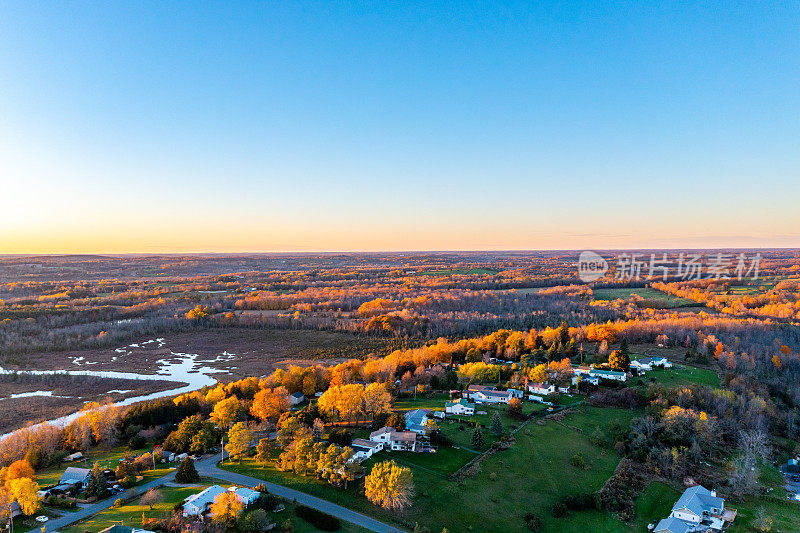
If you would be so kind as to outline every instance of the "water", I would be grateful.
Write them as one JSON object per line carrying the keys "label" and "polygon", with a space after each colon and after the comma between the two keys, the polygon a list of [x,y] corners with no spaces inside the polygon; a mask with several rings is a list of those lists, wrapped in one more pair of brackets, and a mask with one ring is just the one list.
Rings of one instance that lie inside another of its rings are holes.
{"label": "water", "polygon": [[[158,369],[155,374],[142,374],[131,372],[126,372],[91,370],[36,370],[10,371],[0,367],[0,374],[57,375],[90,376],[109,378],[155,381],[172,381],[186,383],[180,387],[128,398],[115,403],[115,405],[123,406],[164,397],[173,396],[195,391],[204,387],[216,385],[217,381],[211,374],[222,373],[227,371],[204,366],[196,360],[199,354],[192,354],[177,352],[170,352],[170,359],[162,359],[157,361]],[[77,411],[71,414],[45,422],[60,427],[64,427],[84,413]],[[37,391],[33,393],[21,393],[30,396],[48,396],[53,394],[49,391]],[[0,435],[0,439],[4,438],[11,433]],[[75,361],[76,365],[81,366],[81,361]],[[35,424],[32,429],[42,424]]]}

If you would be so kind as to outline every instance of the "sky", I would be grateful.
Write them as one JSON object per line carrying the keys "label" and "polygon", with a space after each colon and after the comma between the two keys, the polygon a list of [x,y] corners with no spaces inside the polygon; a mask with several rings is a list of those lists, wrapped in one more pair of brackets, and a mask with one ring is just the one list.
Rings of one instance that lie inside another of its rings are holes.
{"label": "sky", "polygon": [[69,253],[572,249],[724,247],[799,247],[800,239],[800,2],[787,2],[195,2],[49,2],[0,0],[0,253]]}

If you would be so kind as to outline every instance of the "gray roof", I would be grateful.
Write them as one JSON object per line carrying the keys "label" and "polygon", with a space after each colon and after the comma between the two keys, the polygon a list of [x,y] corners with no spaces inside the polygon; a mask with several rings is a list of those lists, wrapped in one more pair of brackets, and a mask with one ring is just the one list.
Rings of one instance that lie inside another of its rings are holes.
{"label": "gray roof", "polygon": [[300,399],[304,399],[305,397],[305,395],[301,392],[296,392],[291,395],[293,398]]}
{"label": "gray roof", "polygon": [[189,497],[185,501],[186,504],[190,503],[196,506],[200,509],[203,510],[214,501],[217,496],[226,492],[226,489],[218,485],[213,485],[208,487],[202,491]]}
{"label": "gray roof", "polygon": [[60,479],[59,483],[69,483],[82,482],[86,480],[91,474],[91,470],[86,468],[72,467],[68,467],[62,475]]}
{"label": "gray roof", "polygon": [[673,517],[669,517],[661,520],[656,526],[653,533],[688,533],[694,528],[694,524]]}
{"label": "gray roof", "polygon": [[406,427],[415,426],[422,426],[424,420],[426,420],[428,415],[427,411],[420,409],[414,409],[416,410],[408,411],[405,415]]}
{"label": "gray roof", "polygon": [[673,507],[673,511],[681,509],[687,509],[699,516],[702,516],[704,512],[708,512],[713,508],[720,509],[724,508],[724,499],[719,497],[713,496],[709,490],[700,485],[696,485],[685,490],[684,492]]}

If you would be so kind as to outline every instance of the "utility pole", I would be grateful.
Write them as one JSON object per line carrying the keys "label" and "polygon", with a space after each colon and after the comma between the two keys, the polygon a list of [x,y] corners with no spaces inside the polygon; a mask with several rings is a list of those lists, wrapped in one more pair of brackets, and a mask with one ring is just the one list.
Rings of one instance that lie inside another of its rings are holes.
{"label": "utility pole", "polygon": [[224,436],[222,436],[221,439],[221,462],[224,462],[225,457],[224,456],[225,451],[224,446]]}

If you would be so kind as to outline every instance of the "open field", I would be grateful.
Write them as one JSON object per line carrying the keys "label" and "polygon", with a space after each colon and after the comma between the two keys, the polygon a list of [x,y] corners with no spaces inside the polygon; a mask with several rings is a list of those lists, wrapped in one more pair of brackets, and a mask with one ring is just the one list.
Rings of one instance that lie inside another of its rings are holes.
{"label": "open field", "polygon": [[[575,512],[562,519],[551,518],[550,511],[552,504],[569,494],[598,490],[613,472],[620,458],[610,447],[600,447],[591,443],[588,436],[594,426],[609,432],[608,425],[615,420],[623,425],[639,413],[627,410],[605,409],[581,406],[576,413],[567,415],[562,425],[553,421],[532,421],[515,434],[516,442],[510,449],[488,456],[483,462],[478,474],[459,482],[450,479],[444,474],[456,466],[457,461],[450,462],[451,456],[436,466],[437,453],[421,454],[383,452],[365,463],[367,470],[377,461],[395,458],[410,466],[413,472],[417,494],[412,508],[401,514],[387,512],[372,505],[363,495],[363,483],[354,483],[346,490],[335,488],[317,479],[279,471],[271,464],[261,466],[248,458],[240,464],[225,464],[224,468],[292,487],[387,521],[410,527],[417,521],[432,531],[440,531],[445,526],[452,532],[487,530],[498,531],[527,531],[522,515],[532,511],[543,519],[544,531],[580,532],[591,531],[632,531],[614,516],[600,511]],[[569,461],[575,453],[582,453],[588,466],[584,469],[573,467]]]}
{"label": "open field", "polygon": [[684,385],[689,385],[694,383],[718,388],[720,385],[720,378],[716,371],[711,370],[680,365],[676,365],[671,368],[663,369],[657,368],[647,372],[642,376],[631,379],[631,384],[635,384],[641,379],[645,385],[652,383],[660,383],[670,387]]}

